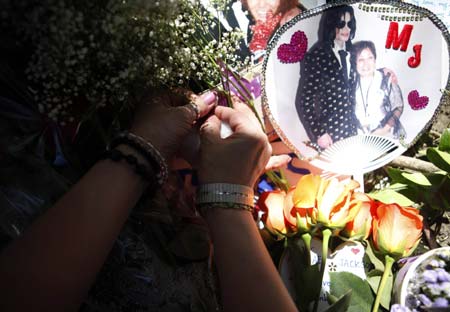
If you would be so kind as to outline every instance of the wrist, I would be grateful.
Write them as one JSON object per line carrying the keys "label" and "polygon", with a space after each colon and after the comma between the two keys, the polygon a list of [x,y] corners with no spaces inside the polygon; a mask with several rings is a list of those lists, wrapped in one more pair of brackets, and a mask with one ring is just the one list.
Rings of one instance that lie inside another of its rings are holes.
{"label": "wrist", "polygon": [[153,146],[153,144],[140,136],[130,132],[124,132],[120,133],[114,137],[108,147],[109,152],[114,149],[118,153],[125,154],[122,152],[129,153],[124,156],[133,156],[136,162],[138,159],[134,156],[138,155],[141,160],[145,162],[147,168],[156,174],[157,183],[161,186],[168,179],[168,167],[164,157],[161,154],[158,149]]}
{"label": "wrist", "polygon": [[202,177],[200,173],[199,176],[199,181],[200,185],[208,184],[223,183],[233,184],[246,186],[251,188],[255,185],[256,181],[254,182],[249,179],[244,179],[233,177],[225,178],[217,176],[211,175],[207,177]]}
{"label": "wrist", "polygon": [[154,132],[140,130],[139,128],[130,128],[129,132],[138,136],[150,143],[154,146],[154,148],[160,152],[164,159],[168,160],[172,156],[165,146],[164,142],[163,142],[161,137],[161,133],[152,133]]}
{"label": "wrist", "polygon": [[150,166],[150,165],[146,158],[140,153],[136,151],[136,150],[129,146],[124,144],[120,144],[113,148],[121,152],[126,155],[132,155],[136,158],[138,162],[146,166]]}
{"label": "wrist", "polygon": [[210,183],[201,185],[198,187],[196,201],[199,212],[204,216],[218,209],[247,211],[253,213],[254,209],[254,193],[252,188],[244,185],[225,183]]}

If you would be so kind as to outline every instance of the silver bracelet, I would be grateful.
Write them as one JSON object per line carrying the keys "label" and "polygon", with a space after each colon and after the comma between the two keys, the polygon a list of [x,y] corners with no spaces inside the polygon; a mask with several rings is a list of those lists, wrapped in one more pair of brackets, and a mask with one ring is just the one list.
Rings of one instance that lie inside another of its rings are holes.
{"label": "silver bracelet", "polygon": [[196,200],[198,205],[210,203],[232,203],[241,204],[253,207],[254,203],[254,193],[252,188],[247,186],[243,185],[224,183],[211,183],[209,184],[204,184],[199,186],[197,190],[197,196]]}

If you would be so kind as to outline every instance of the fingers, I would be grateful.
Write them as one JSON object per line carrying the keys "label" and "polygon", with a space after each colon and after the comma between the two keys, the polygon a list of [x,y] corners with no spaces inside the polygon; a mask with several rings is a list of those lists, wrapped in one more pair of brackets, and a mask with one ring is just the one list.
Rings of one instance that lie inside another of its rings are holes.
{"label": "fingers", "polygon": [[287,165],[292,158],[288,155],[273,155],[275,156],[271,156],[265,168],[266,171],[276,169],[284,166]]}
{"label": "fingers", "polygon": [[259,132],[263,133],[261,126],[253,111],[249,107],[248,105],[244,103],[237,97],[233,95],[233,108],[220,106],[216,108],[215,113],[218,118],[229,124],[233,131],[247,131],[251,129],[254,130],[251,132]]}
{"label": "fingers", "polygon": [[237,110],[247,115],[250,121],[256,129],[263,129],[261,124],[257,117],[255,112],[253,111],[249,105],[241,101],[237,96],[232,96],[234,108]]}
{"label": "fingers", "polygon": [[217,104],[217,96],[214,91],[209,91],[199,96],[192,94],[189,95],[190,102],[184,106],[180,106],[175,108],[181,112],[185,115],[186,120],[189,124],[193,124],[199,119],[206,116]]}
{"label": "fingers", "polygon": [[318,145],[322,148],[327,148],[333,144],[333,142],[331,136],[327,133],[326,133],[320,137],[317,142]]}
{"label": "fingers", "polygon": [[214,115],[212,115],[204,122],[200,128],[200,133],[202,142],[217,142],[220,138],[220,120]]}
{"label": "fingers", "polygon": [[213,91],[209,91],[199,96],[195,96],[194,100],[193,100],[198,107],[199,111],[200,118],[205,116],[217,105],[218,99],[217,94]]}

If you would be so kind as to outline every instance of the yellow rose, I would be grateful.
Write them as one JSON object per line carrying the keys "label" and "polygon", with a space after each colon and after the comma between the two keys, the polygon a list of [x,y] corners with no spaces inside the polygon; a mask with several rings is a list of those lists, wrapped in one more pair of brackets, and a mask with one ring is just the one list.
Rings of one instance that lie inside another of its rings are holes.
{"label": "yellow rose", "polygon": [[301,177],[297,185],[293,196],[294,206],[299,209],[311,209],[311,220],[313,224],[318,224],[328,228],[337,229],[342,229],[354,216],[360,208],[351,204],[352,195],[355,189],[359,187],[359,183],[353,180],[346,182],[340,181],[336,179],[325,179],[315,175],[310,174]]}
{"label": "yellow rose", "polygon": [[345,237],[361,240],[367,239],[370,234],[372,225],[372,219],[371,210],[375,205],[375,203],[370,197],[363,193],[355,192],[352,199],[351,204],[351,209],[357,209],[355,217],[347,223],[341,233]]}

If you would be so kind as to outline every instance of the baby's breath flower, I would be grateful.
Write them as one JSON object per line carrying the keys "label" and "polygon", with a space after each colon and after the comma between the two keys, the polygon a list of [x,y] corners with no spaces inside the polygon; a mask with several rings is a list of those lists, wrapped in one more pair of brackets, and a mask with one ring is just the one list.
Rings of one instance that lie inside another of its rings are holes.
{"label": "baby's breath flower", "polygon": [[[116,112],[127,106],[136,92],[142,91],[149,87],[187,87],[192,80],[198,81],[196,85],[212,86],[220,82],[219,70],[215,62],[217,58],[226,60],[229,66],[238,69],[248,64],[232,57],[238,48],[237,42],[244,36],[240,31],[233,31],[215,39],[211,34],[210,28],[216,21],[213,15],[209,13],[200,5],[200,1],[184,0],[151,1],[145,0],[129,0],[125,1],[107,0],[100,3],[94,1],[48,0],[32,1],[34,5],[29,5],[29,0],[5,0],[7,4],[1,16],[1,23],[14,23],[19,34],[33,44],[34,51],[25,73],[31,84],[40,111],[50,118],[61,122],[79,120],[81,116],[74,116],[74,112],[80,110],[73,106],[80,102],[76,99],[81,96],[93,107],[110,107]],[[228,0],[211,0],[212,7],[222,11],[226,6]]]}

